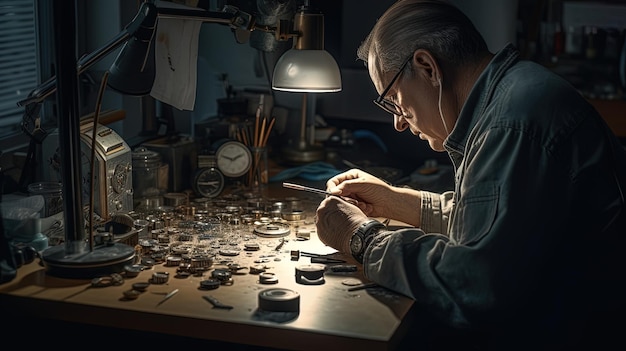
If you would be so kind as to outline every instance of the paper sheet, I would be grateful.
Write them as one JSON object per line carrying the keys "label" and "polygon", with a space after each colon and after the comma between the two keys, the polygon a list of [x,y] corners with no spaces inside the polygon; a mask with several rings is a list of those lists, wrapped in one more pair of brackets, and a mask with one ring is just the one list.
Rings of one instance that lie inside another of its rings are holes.
{"label": "paper sheet", "polygon": [[197,76],[197,62],[199,33],[202,22],[197,20],[175,19],[159,19],[155,39],[155,64],[156,72],[154,84],[150,95],[155,98],[180,110],[193,110],[195,103]]}

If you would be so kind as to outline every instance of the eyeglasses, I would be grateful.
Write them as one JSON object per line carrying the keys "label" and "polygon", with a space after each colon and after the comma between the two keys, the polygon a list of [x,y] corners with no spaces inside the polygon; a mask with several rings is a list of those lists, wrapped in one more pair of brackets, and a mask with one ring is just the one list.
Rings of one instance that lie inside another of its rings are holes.
{"label": "eyeglasses", "polygon": [[392,79],[389,84],[379,96],[378,98],[373,101],[373,102],[385,111],[394,115],[402,115],[401,108],[394,102],[388,99],[384,98],[392,87],[396,81],[400,76],[404,69],[411,60],[413,56],[411,55],[404,63],[396,74]]}

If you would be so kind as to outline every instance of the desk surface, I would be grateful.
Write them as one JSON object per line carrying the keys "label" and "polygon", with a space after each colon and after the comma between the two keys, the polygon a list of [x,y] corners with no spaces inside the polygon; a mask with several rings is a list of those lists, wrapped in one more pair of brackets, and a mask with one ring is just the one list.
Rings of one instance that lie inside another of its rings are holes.
{"label": "desk surface", "polygon": [[[411,320],[409,313],[413,305],[410,299],[379,287],[350,291],[348,283],[356,279],[366,283],[359,265],[354,273],[333,273],[327,268],[324,272],[324,283],[319,285],[306,285],[296,282],[296,268],[312,264],[309,257],[291,258],[292,250],[322,254],[343,259],[349,264],[355,264],[352,258],[334,252],[318,240],[313,222],[314,209],[321,198],[314,194],[299,195],[296,191],[282,194],[297,195],[304,205],[304,218],[298,221],[284,221],[289,227],[289,234],[281,238],[255,235],[253,225],[222,226],[212,244],[215,248],[222,244],[241,252],[235,256],[216,256],[213,265],[201,275],[192,275],[185,278],[175,278],[177,268],[161,263],[145,269],[136,277],[126,277],[123,285],[89,289],[90,280],[65,278],[52,276],[36,261],[20,268],[15,279],[0,286],[0,305],[2,310],[49,319],[211,340],[285,349],[318,350],[322,347],[362,349],[393,349],[404,335]],[[259,310],[259,292],[276,288],[292,290],[300,295],[299,314]],[[227,263],[236,263],[245,268],[233,276],[233,285],[223,285],[213,290],[200,290],[200,281],[207,279],[215,268],[227,267]],[[123,293],[131,288],[134,282],[149,282],[154,272],[169,271],[170,277],[166,284],[152,284],[136,299],[125,299]],[[249,273],[249,267],[263,265],[279,279],[277,284],[260,284],[258,275]],[[205,295],[213,296],[223,303],[234,307],[230,310],[215,308],[205,299]],[[259,243],[260,251],[242,251],[243,243]],[[178,293],[168,300],[160,304],[164,294],[178,288]],[[295,235],[310,234],[310,240],[298,240]],[[284,237],[285,243],[277,250]],[[282,197],[272,197],[278,202]]]}

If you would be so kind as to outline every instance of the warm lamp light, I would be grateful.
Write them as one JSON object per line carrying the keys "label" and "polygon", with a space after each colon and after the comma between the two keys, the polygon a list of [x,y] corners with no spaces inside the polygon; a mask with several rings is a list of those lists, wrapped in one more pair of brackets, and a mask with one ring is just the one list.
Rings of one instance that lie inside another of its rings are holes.
{"label": "warm lamp light", "polygon": [[323,14],[312,10],[305,4],[294,17],[293,24],[293,31],[298,34],[293,38],[293,48],[284,53],[275,65],[272,83],[273,90],[295,92],[339,92],[342,88],[340,70],[335,60],[324,48],[324,19]]}
{"label": "warm lamp light", "polygon": [[288,162],[297,164],[318,161],[325,158],[325,150],[308,142],[306,136],[307,106],[307,93],[316,93],[339,92],[342,88],[340,70],[335,60],[324,48],[324,15],[310,9],[307,0],[293,19],[293,30],[295,34],[293,48],[282,55],[275,65],[272,83],[272,88],[279,91],[296,92],[304,93],[302,97],[302,107],[299,141],[293,145],[284,147],[282,153],[284,160]]}
{"label": "warm lamp light", "polygon": [[336,62],[332,56],[325,50],[306,50],[290,49],[280,57],[275,67],[273,78],[273,90],[293,92],[337,92],[341,91],[341,81],[340,72]]}

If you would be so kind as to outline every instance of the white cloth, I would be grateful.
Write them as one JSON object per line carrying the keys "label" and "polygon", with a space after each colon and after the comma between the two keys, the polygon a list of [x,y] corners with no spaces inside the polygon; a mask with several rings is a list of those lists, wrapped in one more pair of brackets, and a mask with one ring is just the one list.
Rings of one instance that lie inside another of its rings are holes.
{"label": "white cloth", "polygon": [[155,80],[151,92],[151,96],[180,110],[193,110],[195,103],[197,76],[197,60],[199,32],[202,22],[197,20],[173,19],[159,19],[155,39],[155,65],[156,71]]}

